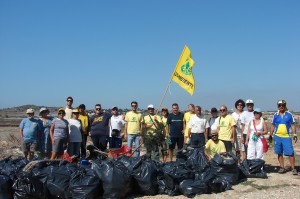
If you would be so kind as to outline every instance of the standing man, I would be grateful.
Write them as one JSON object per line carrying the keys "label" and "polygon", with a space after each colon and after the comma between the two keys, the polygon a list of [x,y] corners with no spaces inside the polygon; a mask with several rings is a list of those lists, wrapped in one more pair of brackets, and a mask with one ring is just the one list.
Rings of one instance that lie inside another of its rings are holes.
{"label": "standing man", "polygon": [[[125,137],[127,140],[128,147],[132,148],[133,142],[135,142],[135,147],[139,147],[142,133],[142,128],[143,118],[141,113],[137,112],[138,104],[136,101],[132,101],[131,104],[131,108],[132,110],[126,113],[125,118],[125,123],[126,121],[124,133]],[[140,156],[140,152],[138,148],[135,153],[135,156],[138,157]]]}
{"label": "standing man", "polygon": [[168,136],[169,136],[171,140],[171,144],[169,146],[169,160],[172,161],[173,153],[173,149],[174,151],[176,144],[179,151],[183,146],[184,140],[184,123],[183,119],[184,117],[183,113],[179,112],[179,107],[177,103],[173,103],[175,104],[172,104],[172,114],[171,112],[168,116],[167,123],[168,124],[167,129]]}
{"label": "standing man", "polygon": [[77,118],[81,121],[83,128],[83,133],[81,147],[81,157],[84,158],[86,157],[86,146],[88,133],[90,132],[90,126],[89,117],[87,113],[85,112],[86,108],[84,104],[80,104],[78,108],[79,113],[79,117]]}
{"label": "standing man", "polygon": [[235,122],[233,117],[232,116],[227,114],[227,107],[224,105],[223,104],[220,108],[221,115],[219,121],[218,126],[219,136],[218,136],[221,141],[225,144],[226,152],[232,151],[233,144],[235,143],[235,128],[236,122]]}
{"label": "standing man", "polygon": [[[37,149],[39,137],[38,137],[41,131],[41,127],[38,121],[39,120],[34,119],[34,110],[32,109],[27,109],[26,114],[27,114],[27,118],[24,118],[21,122],[19,126],[20,130],[20,139],[22,142],[22,148],[26,160],[32,160],[34,156],[34,153]],[[29,154],[29,159],[28,157]]]}
{"label": "standing man", "polygon": [[184,131],[185,129],[184,134],[184,143],[186,144],[190,144],[190,140],[188,139],[190,139],[189,134],[189,127],[187,126],[190,120],[190,117],[195,114],[195,108],[194,104],[190,104],[188,105],[188,109],[189,111],[185,113],[184,114]]}
{"label": "standing man", "polygon": [[247,148],[248,148],[245,144],[248,131],[248,127],[251,120],[252,121],[254,118],[254,104],[253,100],[249,99],[245,101],[247,102],[246,103],[247,111],[244,111],[241,118],[242,128],[243,136],[241,138],[241,142],[244,146],[244,151],[242,151],[242,159],[244,160],[247,156]]}
{"label": "standing man", "polygon": [[[274,132],[274,153],[278,155],[278,160],[280,164],[280,168],[278,172],[279,173],[285,173],[283,154],[286,156],[289,156],[290,163],[292,170],[292,174],[294,175],[298,175],[298,173],[296,169],[295,168],[295,160],[293,147],[292,140],[292,138],[296,144],[297,140],[297,136],[296,132],[295,121],[292,114],[289,112],[286,106],[286,101],[284,100],[280,100],[277,102],[278,108],[278,112],[275,113],[272,120],[272,124],[270,134],[271,138]],[[291,128],[291,134],[289,131]]]}
{"label": "standing man", "polygon": [[101,150],[101,151],[105,151],[107,148],[108,139],[109,135],[109,120],[111,116],[110,114],[106,113],[104,113],[102,109],[100,104],[96,104],[95,107],[95,115],[91,116],[90,121],[91,126],[91,130],[90,133],[93,144],[95,146]]}
{"label": "standing man", "polygon": [[204,146],[208,139],[208,134],[209,124],[207,120],[201,115],[201,108],[200,106],[196,106],[195,109],[195,114],[192,115],[188,124],[188,128],[189,136],[191,139],[191,145],[200,147]]}
{"label": "standing man", "polygon": [[212,109],[211,107],[211,116],[208,122],[210,127],[209,128],[208,139],[212,139],[211,138],[212,133],[216,133],[218,132],[217,128],[218,124],[219,119],[218,121],[219,115],[218,117],[218,112],[217,108],[213,107]]}
{"label": "standing man", "polygon": [[72,106],[73,102],[73,98],[70,96],[69,96],[66,101],[67,104],[66,105],[65,112],[66,114],[64,118],[65,119],[67,120],[72,118],[72,112],[73,108]]}
{"label": "standing man", "polygon": [[[154,160],[159,161],[159,149],[158,142],[153,138],[155,135],[157,130],[161,130],[162,132],[161,125],[162,121],[160,116],[155,114],[154,113],[154,107],[151,103],[147,108],[148,108],[148,115],[144,116],[144,122],[146,130],[146,134],[150,136],[150,138],[154,139],[147,142],[144,139],[146,150],[147,150],[147,154],[151,156],[149,158],[154,157]],[[152,152],[153,152],[153,156],[152,157]]]}
{"label": "standing man", "polygon": [[122,131],[125,124],[125,122],[122,115],[119,115],[117,106],[113,106],[112,109],[112,115],[110,119],[110,131],[109,144],[109,148],[121,148],[122,144],[122,137],[124,134]]}

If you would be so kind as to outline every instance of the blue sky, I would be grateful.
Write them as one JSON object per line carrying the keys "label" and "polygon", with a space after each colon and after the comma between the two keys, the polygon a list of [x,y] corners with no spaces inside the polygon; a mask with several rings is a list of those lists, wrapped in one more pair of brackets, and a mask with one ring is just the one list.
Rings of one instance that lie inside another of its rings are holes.
{"label": "blue sky", "polygon": [[193,97],[173,81],[163,104],[170,108],[172,103],[177,102],[181,109],[185,109],[190,102],[207,109],[225,104],[231,109],[237,99],[253,99],[256,107],[266,110],[275,110],[277,99],[285,99],[291,110],[300,111],[299,75],[300,71],[300,1],[295,0],[233,1],[228,0],[202,1],[157,0],[149,1],[130,0],[126,1],[14,1],[2,0],[0,4],[0,65],[1,69],[0,88],[0,108],[29,104],[52,106],[65,106],[66,96],[73,96],[75,106],[84,103],[89,108],[93,108],[96,103],[101,103],[105,109],[116,105],[123,108],[129,108],[132,100],[139,101],[139,108],[145,108],[149,104],[153,104],[157,107],[164,93],[172,73],[185,44],[189,46],[196,65],[192,68],[196,83],[196,87]]}

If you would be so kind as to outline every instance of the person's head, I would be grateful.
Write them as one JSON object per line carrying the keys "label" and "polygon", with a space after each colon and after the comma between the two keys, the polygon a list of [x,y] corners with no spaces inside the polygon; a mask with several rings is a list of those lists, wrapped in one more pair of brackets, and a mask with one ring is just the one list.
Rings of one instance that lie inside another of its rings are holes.
{"label": "person's head", "polygon": [[113,106],[112,109],[112,115],[116,115],[114,116],[118,115],[118,107],[117,106]]}
{"label": "person's head", "polygon": [[162,108],[161,112],[162,110],[162,114],[164,117],[168,117],[169,111],[168,113],[168,108],[167,109],[166,107]]}
{"label": "person's head", "polygon": [[95,107],[95,113],[97,114],[101,114],[102,112],[101,104],[96,104]]}
{"label": "person's head", "polygon": [[43,118],[47,117],[47,116],[50,112],[46,107],[42,107],[40,110],[39,115]]}
{"label": "person's head", "polygon": [[79,113],[82,114],[85,112],[86,108],[84,104],[80,104],[78,108]]}
{"label": "person's head", "polygon": [[72,118],[74,119],[78,119],[79,115],[79,110],[77,109],[73,109],[72,112]]}
{"label": "person's head", "polygon": [[222,105],[219,110],[221,114],[222,117],[225,117],[227,114],[227,107],[224,105]]}
{"label": "person's head", "polygon": [[255,119],[260,119],[262,115],[262,112],[260,108],[255,108],[254,111],[254,115]]}
{"label": "person's head", "polygon": [[254,104],[253,100],[249,99],[245,101],[247,102],[246,103],[247,109],[249,112],[253,112],[254,108]]}
{"label": "person's head", "polygon": [[67,106],[72,106],[73,102],[73,98],[71,96],[67,97],[66,103],[67,101]]}
{"label": "person's head", "polygon": [[179,107],[177,103],[173,103],[172,106],[172,110],[173,114],[177,115],[179,111]]}
{"label": "person's head", "polygon": [[199,106],[195,106],[195,114],[198,116],[202,115],[201,114],[201,107]]}
{"label": "person's head", "polygon": [[133,112],[137,111],[138,105],[139,104],[135,101],[132,101],[131,103],[131,107],[132,111],[135,111]]}
{"label": "person's head", "polygon": [[218,112],[217,108],[213,107],[212,109],[211,107],[211,114],[213,118],[217,118],[218,116]]}
{"label": "person's head", "polygon": [[62,119],[63,117],[64,119],[65,113],[65,109],[64,108],[60,108],[58,111],[58,118]]}
{"label": "person's head", "polygon": [[195,108],[194,104],[189,104],[188,107],[189,112],[194,113],[195,113]]}
{"label": "person's head", "polygon": [[149,106],[148,104],[147,110],[148,108],[148,113],[151,115],[155,114],[154,113],[154,105],[150,104]]}
{"label": "person's head", "polygon": [[287,105],[286,101],[284,100],[279,100],[277,103],[278,108],[279,112],[283,112],[282,113],[286,111],[287,109],[286,105]]}
{"label": "person's head", "polygon": [[238,99],[235,103],[235,108],[239,111],[243,111],[244,107],[245,107],[245,103],[242,99]]}
{"label": "person's head", "polygon": [[211,138],[213,141],[217,141],[218,139],[218,133],[216,132],[212,132],[211,137]]}
{"label": "person's head", "polygon": [[26,110],[27,117],[30,119],[32,119],[34,116],[34,110],[30,108]]}

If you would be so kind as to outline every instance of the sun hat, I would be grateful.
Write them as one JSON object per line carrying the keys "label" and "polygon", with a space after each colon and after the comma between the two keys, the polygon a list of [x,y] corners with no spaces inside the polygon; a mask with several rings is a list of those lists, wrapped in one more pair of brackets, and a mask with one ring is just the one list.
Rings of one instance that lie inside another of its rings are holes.
{"label": "sun hat", "polygon": [[149,104],[147,108],[150,109],[154,109],[154,105],[150,104],[150,106]]}
{"label": "sun hat", "polygon": [[40,116],[42,112],[47,111],[49,113],[50,112],[49,109],[45,108],[47,107],[42,107],[39,112],[39,114]]}
{"label": "sun hat", "polygon": [[246,104],[253,104],[255,102],[251,99],[247,99],[249,100],[246,100]]}
{"label": "sun hat", "polygon": [[30,108],[26,110],[26,114],[33,113],[34,113],[34,110]]}
{"label": "sun hat", "polygon": [[73,108],[72,113],[79,113],[78,109],[74,109]]}
{"label": "sun hat", "polygon": [[262,113],[261,109],[259,108],[255,108],[254,110],[254,114],[257,113]]}
{"label": "sun hat", "polygon": [[60,108],[59,107],[58,112],[62,111],[65,112],[65,109],[64,108]]}
{"label": "sun hat", "polygon": [[276,103],[279,104],[285,104],[286,106],[286,101],[284,100],[280,100]]}

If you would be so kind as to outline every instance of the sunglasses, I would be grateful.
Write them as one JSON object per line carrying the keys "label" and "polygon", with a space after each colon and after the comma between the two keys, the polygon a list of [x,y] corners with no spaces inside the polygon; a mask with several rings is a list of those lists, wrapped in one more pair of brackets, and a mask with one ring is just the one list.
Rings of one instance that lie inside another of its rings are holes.
{"label": "sunglasses", "polygon": [[278,104],[278,107],[285,107],[287,105],[283,104]]}
{"label": "sunglasses", "polygon": [[64,112],[60,112],[57,114],[61,115],[65,115],[65,113]]}
{"label": "sunglasses", "polygon": [[72,102],[72,100],[67,100],[68,102]]}
{"label": "sunglasses", "polygon": [[223,112],[227,111],[225,110],[227,109],[221,109],[218,111]]}
{"label": "sunglasses", "polygon": [[217,137],[217,135],[211,135],[211,137]]}
{"label": "sunglasses", "polygon": [[137,105],[131,105],[131,107],[137,107]]}
{"label": "sunglasses", "polygon": [[94,110],[101,110],[101,108],[97,108]]}
{"label": "sunglasses", "polygon": [[112,111],[117,111],[117,109],[112,109]]}
{"label": "sunglasses", "polygon": [[154,110],[154,108],[148,108],[148,110]]}
{"label": "sunglasses", "polygon": [[74,112],[72,113],[78,115],[80,113]]}

